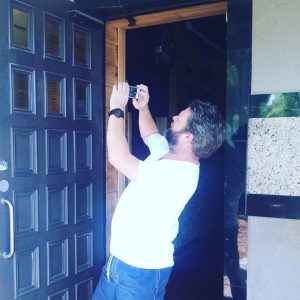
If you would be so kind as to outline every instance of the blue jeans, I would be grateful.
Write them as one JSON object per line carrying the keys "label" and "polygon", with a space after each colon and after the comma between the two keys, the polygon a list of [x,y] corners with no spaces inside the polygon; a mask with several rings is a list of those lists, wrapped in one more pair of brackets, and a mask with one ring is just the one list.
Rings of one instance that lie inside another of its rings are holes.
{"label": "blue jeans", "polygon": [[97,286],[92,299],[95,300],[164,300],[165,288],[168,282],[173,267],[161,269],[144,269],[133,267],[110,255],[107,259]]}

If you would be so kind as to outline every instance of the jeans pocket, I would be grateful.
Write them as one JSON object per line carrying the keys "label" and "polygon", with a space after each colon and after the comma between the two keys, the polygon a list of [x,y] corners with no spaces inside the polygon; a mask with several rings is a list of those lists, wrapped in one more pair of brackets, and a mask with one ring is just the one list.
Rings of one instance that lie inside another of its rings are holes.
{"label": "jeans pocket", "polygon": [[116,283],[118,282],[118,259],[112,256],[110,256],[108,260],[106,271],[106,274],[109,281]]}
{"label": "jeans pocket", "polygon": [[117,273],[118,277],[118,281],[120,285],[136,289],[136,288],[140,289],[140,288],[145,286],[149,286],[149,289],[155,286],[155,271],[150,269],[143,269],[134,267],[126,264],[120,261],[118,263],[118,268]]}

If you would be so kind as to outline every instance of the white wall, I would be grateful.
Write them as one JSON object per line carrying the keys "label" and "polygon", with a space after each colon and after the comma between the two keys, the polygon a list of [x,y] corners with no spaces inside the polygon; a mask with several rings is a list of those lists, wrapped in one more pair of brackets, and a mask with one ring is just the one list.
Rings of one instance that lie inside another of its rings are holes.
{"label": "white wall", "polygon": [[253,0],[252,52],[252,77],[251,94],[265,94],[291,92],[299,92],[300,90],[300,4],[300,0]]}
{"label": "white wall", "polygon": [[254,217],[248,217],[248,283],[247,300],[295,300],[300,299],[300,220],[296,220]]}

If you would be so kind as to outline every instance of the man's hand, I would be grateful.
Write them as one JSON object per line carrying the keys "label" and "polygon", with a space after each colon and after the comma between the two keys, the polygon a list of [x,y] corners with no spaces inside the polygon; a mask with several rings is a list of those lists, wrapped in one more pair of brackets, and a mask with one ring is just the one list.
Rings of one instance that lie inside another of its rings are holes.
{"label": "man's hand", "polygon": [[123,110],[124,111],[126,106],[128,102],[129,90],[129,86],[127,82],[119,82],[118,85],[114,85],[113,87],[111,96],[110,101],[110,110],[117,108],[119,108]]}
{"label": "man's hand", "polygon": [[135,108],[139,110],[140,110],[144,108],[148,105],[149,99],[149,95],[148,88],[146,85],[140,84],[141,85],[137,85],[137,89],[138,99],[133,99],[133,101],[132,103]]}
{"label": "man's hand", "polygon": [[138,90],[137,91],[138,96],[138,100],[133,100],[133,104],[135,108],[139,110],[139,128],[141,136],[146,145],[149,137],[153,134],[158,132],[158,129],[151,115],[148,104],[149,100],[149,96],[148,87],[142,84],[138,85],[137,86]]}

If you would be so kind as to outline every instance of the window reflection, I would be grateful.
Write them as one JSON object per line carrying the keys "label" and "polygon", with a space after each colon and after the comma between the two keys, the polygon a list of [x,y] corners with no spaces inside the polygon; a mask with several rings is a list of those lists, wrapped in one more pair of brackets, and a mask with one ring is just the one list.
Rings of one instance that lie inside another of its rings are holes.
{"label": "window reflection", "polygon": [[250,117],[256,118],[257,117],[265,118],[278,117],[295,117],[300,116],[300,93],[297,92],[293,93],[289,93],[269,94],[257,95],[251,96],[250,105]]}
{"label": "window reflection", "polygon": [[16,47],[26,48],[30,48],[29,41],[29,13],[18,9],[17,8],[13,8],[13,22],[12,27],[13,25],[12,36],[12,45]]}

